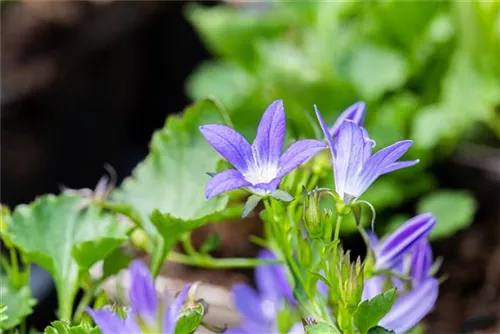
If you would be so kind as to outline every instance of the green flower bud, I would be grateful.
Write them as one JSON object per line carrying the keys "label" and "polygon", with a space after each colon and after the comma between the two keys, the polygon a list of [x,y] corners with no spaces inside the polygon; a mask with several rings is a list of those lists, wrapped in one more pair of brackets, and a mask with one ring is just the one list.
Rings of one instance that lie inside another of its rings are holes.
{"label": "green flower bud", "polygon": [[303,207],[303,219],[305,227],[311,239],[322,239],[325,231],[326,224],[331,223],[331,211],[325,210],[322,211],[320,205],[320,193],[315,191],[314,190],[311,194],[307,194],[304,188]]}

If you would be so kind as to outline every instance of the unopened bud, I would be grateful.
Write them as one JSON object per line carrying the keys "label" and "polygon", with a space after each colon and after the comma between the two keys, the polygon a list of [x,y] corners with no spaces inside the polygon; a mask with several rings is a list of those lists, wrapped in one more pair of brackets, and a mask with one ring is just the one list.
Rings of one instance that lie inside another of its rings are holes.
{"label": "unopened bud", "polygon": [[303,209],[303,218],[305,227],[311,239],[322,239],[323,237],[326,224],[331,223],[331,212],[326,210],[322,210],[320,206],[320,193],[315,191],[314,190],[311,194],[307,194],[304,188]]}

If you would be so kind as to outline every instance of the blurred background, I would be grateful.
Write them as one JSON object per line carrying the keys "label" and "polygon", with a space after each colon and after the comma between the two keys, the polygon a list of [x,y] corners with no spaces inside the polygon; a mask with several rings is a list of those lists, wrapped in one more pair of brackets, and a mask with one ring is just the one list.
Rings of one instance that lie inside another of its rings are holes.
{"label": "blurred background", "polygon": [[[297,137],[315,137],[317,129],[310,125],[314,103],[331,123],[345,107],[359,100],[367,101],[367,128],[380,147],[408,137],[416,142],[408,157],[422,159],[417,168],[392,174],[378,181],[365,198],[377,208],[382,231],[390,230],[418,211],[433,211],[441,222],[432,237],[436,255],[445,257],[442,274],[448,275],[434,313],[428,319],[428,332],[500,332],[500,11],[498,1],[458,1],[240,2],[120,1],[26,1],[1,1],[1,202],[11,207],[32,201],[37,195],[59,192],[59,185],[75,188],[92,187],[105,172],[103,164],[111,164],[121,180],[148,154],[148,143],[153,131],[162,127],[168,115],[180,112],[189,102],[211,95],[219,99],[228,110],[236,127],[250,137],[265,107],[274,99],[284,98],[290,131]],[[259,222],[248,222],[234,230],[233,225],[216,225],[222,240],[219,256],[250,256],[256,251],[247,241],[248,234],[260,232]],[[53,318],[55,302],[50,283],[41,271],[34,281],[40,301],[31,322],[42,328]],[[345,227],[343,235],[352,238],[353,228]],[[331,186],[331,176],[321,182]]]}

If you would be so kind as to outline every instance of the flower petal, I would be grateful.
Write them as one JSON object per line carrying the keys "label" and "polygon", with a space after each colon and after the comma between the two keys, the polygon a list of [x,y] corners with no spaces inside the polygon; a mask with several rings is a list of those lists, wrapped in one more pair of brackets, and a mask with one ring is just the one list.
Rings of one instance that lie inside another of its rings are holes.
{"label": "flower petal", "polygon": [[173,303],[170,307],[165,309],[162,326],[163,328],[163,333],[168,334],[173,334],[175,331],[176,323],[182,307],[187,297],[187,295],[192,285],[190,284],[186,284],[175,299]]}
{"label": "flower petal", "polygon": [[157,319],[158,305],[159,300],[157,294],[154,281],[146,265],[141,261],[134,261],[130,267],[130,273],[131,287],[129,293],[129,297],[133,316],[138,316],[143,320],[147,322],[147,324],[154,328]]}
{"label": "flower petal", "polygon": [[420,162],[419,161],[417,158],[416,160],[406,161],[395,162],[386,166],[385,168],[381,170],[381,175],[384,174],[400,169],[413,166]]}
{"label": "flower petal", "polygon": [[[377,152],[367,160],[363,167],[362,171],[357,179],[356,189],[358,193],[362,193],[381,175],[396,169],[398,169],[397,166],[392,165],[395,161],[405,154],[413,143],[411,140],[406,140],[397,142]],[[401,168],[411,166],[412,164],[406,166],[401,164]]]}
{"label": "flower petal", "polygon": [[279,159],[283,145],[285,134],[286,124],[284,107],[282,100],[276,100],[267,108],[262,117],[258,128],[256,137],[253,143],[252,147],[257,153],[260,164],[264,164],[264,165],[277,163]]}
{"label": "flower petal", "polygon": [[[260,265],[255,270],[255,278],[261,296],[265,299],[278,303],[285,299],[291,303],[296,303],[292,290],[286,275],[286,268],[282,265]],[[267,250],[262,250],[259,255],[259,258],[265,260],[273,260],[277,259],[273,253]]]}
{"label": "flower petal", "polygon": [[268,322],[268,321],[262,311],[261,304],[261,300],[258,295],[256,291],[246,284],[239,283],[234,285],[232,289],[233,300],[236,308],[243,320],[243,323],[247,322],[252,323],[259,323],[263,324]]}
{"label": "flower petal", "polygon": [[302,334],[306,333],[303,324],[299,322],[300,323],[295,323],[290,329],[288,332],[288,334]]}
{"label": "flower petal", "polygon": [[398,334],[407,332],[421,321],[433,308],[437,299],[439,288],[437,279],[431,278],[425,281],[417,288],[399,297],[394,304],[390,312],[379,322],[379,326],[392,330]]}
{"label": "flower petal", "polygon": [[207,183],[205,193],[206,200],[212,197],[228,191],[247,186],[251,185],[250,182],[246,181],[240,172],[233,169],[229,169],[214,175]]}
{"label": "flower petal", "polygon": [[403,255],[414,245],[429,234],[436,222],[436,218],[431,213],[424,213],[416,216],[406,222],[393,233],[377,247],[375,268],[378,270],[391,268],[402,259]]}
{"label": "flower petal", "polygon": [[315,155],[322,150],[327,148],[327,146],[324,142],[317,140],[309,139],[304,140],[300,140],[292,144],[283,154],[279,160],[279,168],[278,177],[282,177],[294,170],[296,168],[304,162]]}
{"label": "flower petal", "polygon": [[316,105],[314,106],[316,115],[320,124],[320,126],[326,138],[331,152],[332,158],[333,159],[335,159],[336,152],[335,147],[335,143],[334,143],[332,135],[331,136],[330,131],[319,110]]}
{"label": "flower petal", "polygon": [[87,308],[86,310],[100,330],[102,334],[130,333],[131,329],[127,328],[124,321],[110,310],[106,309],[96,310],[92,310],[91,308]]}
{"label": "flower petal", "polygon": [[274,179],[267,183],[259,183],[255,185],[252,185],[249,189],[259,195],[265,196],[266,195],[275,191],[281,182],[281,178],[274,178]]}
{"label": "flower petal", "polygon": [[344,121],[349,120],[360,126],[363,124],[365,116],[365,102],[357,102],[349,107],[344,111],[341,114],[337,119],[334,124],[329,131],[332,137],[337,136],[339,131],[340,127]]}
{"label": "flower petal", "polygon": [[362,301],[368,300],[373,298],[383,292],[384,281],[384,277],[379,275],[370,278],[364,281],[364,283],[362,295]]}
{"label": "flower petal", "polygon": [[358,198],[362,192],[359,192],[356,186],[359,172],[362,170],[364,161],[365,143],[361,127],[350,121],[344,121],[340,127],[336,145],[336,157],[333,162],[335,179],[335,185],[337,193],[343,198],[347,194]]}
{"label": "flower petal", "polygon": [[229,127],[218,124],[212,124],[208,125],[200,126],[200,131],[213,148],[238,170],[243,173],[247,170],[248,163],[253,161],[252,148],[245,138],[240,133]]}
{"label": "flower petal", "polygon": [[432,250],[428,240],[424,238],[420,240],[417,244],[413,246],[411,257],[411,267],[412,287],[416,287],[428,277],[430,269],[432,265]]}

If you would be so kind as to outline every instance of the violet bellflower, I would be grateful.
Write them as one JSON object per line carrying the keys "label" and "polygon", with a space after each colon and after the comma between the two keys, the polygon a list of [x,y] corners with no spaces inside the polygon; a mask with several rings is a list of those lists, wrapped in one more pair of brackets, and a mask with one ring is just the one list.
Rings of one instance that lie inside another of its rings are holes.
{"label": "violet bellflower", "polygon": [[413,143],[411,140],[406,140],[397,142],[372,154],[372,149],[374,141],[370,139],[366,130],[355,122],[347,118],[343,120],[339,126],[335,142],[330,130],[327,126],[317,107],[316,114],[328,142],[332,156],[335,182],[335,188],[338,195],[348,204],[360,197],[377,178],[382,175],[399,169],[412,166],[418,163],[418,160],[408,161],[396,161],[403,155],[404,155]]}
{"label": "violet bellflower", "polygon": [[[384,241],[380,243],[375,235],[371,235],[371,247],[374,248],[378,263],[390,264],[392,270],[411,277],[411,289],[406,289],[403,281],[393,277],[391,281],[397,290],[398,296],[389,313],[380,320],[379,325],[397,333],[404,333],[418,324],[433,308],[437,299],[439,288],[438,280],[430,276],[432,261],[432,251],[427,238],[429,227],[435,223],[435,219],[427,213],[411,219]],[[364,281],[363,300],[370,299],[383,292],[388,278],[384,275],[378,275]],[[386,260],[380,262],[381,257]],[[395,251],[390,251],[391,246]]]}
{"label": "violet bellflower", "polygon": [[172,304],[168,305],[167,301],[159,298],[156,291],[153,277],[144,263],[140,261],[134,261],[130,267],[130,273],[131,285],[129,293],[131,308],[127,315],[126,320],[121,318],[109,309],[93,310],[88,307],[87,311],[103,334],[155,333],[174,334],[178,317],[191,285],[186,285],[181,291]]}
{"label": "violet bellflower", "polygon": [[[234,285],[232,289],[232,293],[235,306],[241,318],[241,326],[229,329],[224,333],[229,334],[251,334],[258,333],[275,334],[280,333],[276,321],[278,313],[284,308],[286,303],[293,305],[297,303],[293,296],[292,290],[287,280],[284,266],[280,265],[262,265],[255,268],[255,275],[257,291],[248,285],[242,283]],[[304,330],[302,325],[299,321],[287,332],[290,334],[303,334]],[[275,259],[275,256],[270,252],[264,249],[258,257],[262,259]]]}
{"label": "violet bellflower", "polygon": [[340,127],[345,120],[351,121],[360,126],[362,126],[365,118],[365,102],[358,102],[346,108],[336,120],[332,127],[330,127],[329,131],[330,135],[334,138],[339,134]]}
{"label": "violet bellflower", "polygon": [[212,124],[201,126],[200,131],[213,148],[236,168],[226,170],[214,175],[207,184],[205,195],[207,199],[222,193],[239,188],[247,187],[251,191],[259,195],[264,196],[275,192],[280,183],[282,178],[310,158],[327,147],[323,142],[310,139],[295,141],[282,155],[286,126],[285,113],[282,100],[276,100],[265,111],[259,124],[256,137],[252,145],[239,133],[230,127],[218,124]]}

